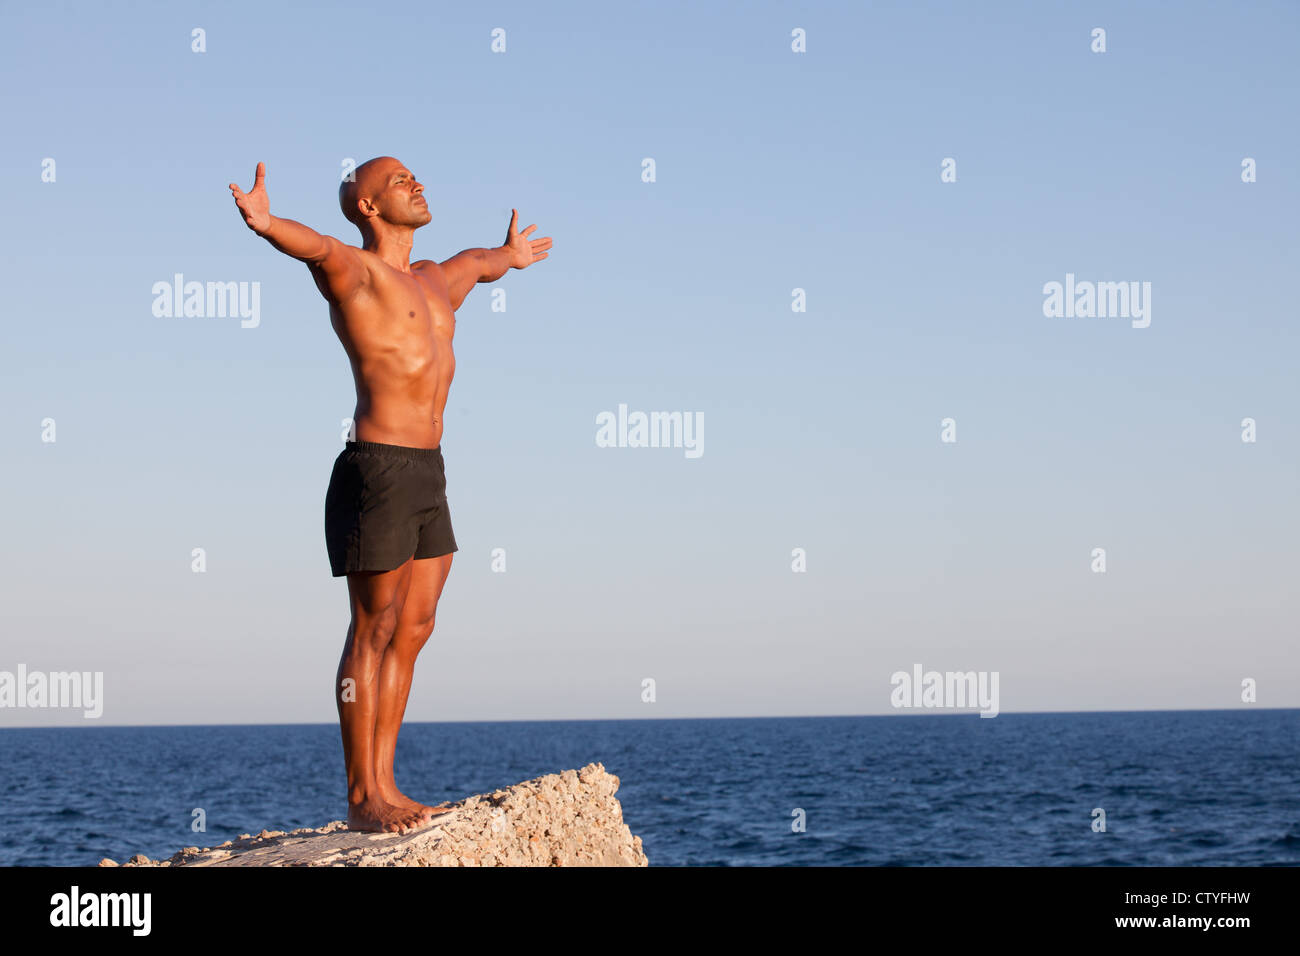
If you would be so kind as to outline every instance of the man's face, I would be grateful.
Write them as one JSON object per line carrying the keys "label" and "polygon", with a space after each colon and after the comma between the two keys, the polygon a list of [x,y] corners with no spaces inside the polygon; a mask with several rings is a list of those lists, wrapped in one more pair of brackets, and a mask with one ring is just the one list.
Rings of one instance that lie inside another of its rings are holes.
{"label": "man's face", "polygon": [[409,170],[396,159],[378,165],[371,173],[375,178],[370,191],[371,200],[382,219],[391,224],[417,228],[430,222],[432,218],[427,202],[423,196],[424,188]]}

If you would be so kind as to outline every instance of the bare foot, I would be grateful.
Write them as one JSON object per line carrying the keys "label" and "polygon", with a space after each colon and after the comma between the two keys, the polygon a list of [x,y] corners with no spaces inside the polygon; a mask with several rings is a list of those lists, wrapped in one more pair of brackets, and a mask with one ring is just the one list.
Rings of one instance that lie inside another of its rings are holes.
{"label": "bare foot", "polygon": [[368,800],[358,804],[349,806],[348,817],[348,829],[369,832],[402,832],[422,826],[427,822],[427,818],[422,812],[406,807],[398,807],[381,800]]}
{"label": "bare foot", "polygon": [[446,802],[433,806],[423,804],[408,797],[399,790],[394,783],[386,785],[380,784],[380,798],[392,806],[412,811],[419,814],[422,820],[426,823],[433,819],[451,812],[451,808]]}

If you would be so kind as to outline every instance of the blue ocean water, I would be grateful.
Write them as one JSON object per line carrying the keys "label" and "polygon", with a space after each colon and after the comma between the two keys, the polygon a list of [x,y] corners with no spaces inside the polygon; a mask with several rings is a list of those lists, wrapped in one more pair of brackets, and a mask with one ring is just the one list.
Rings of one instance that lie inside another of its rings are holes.
{"label": "blue ocean water", "polygon": [[[642,840],[652,865],[1300,865],[1300,710],[1064,714],[916,716],[408,724],[399,738],[397,776],[404,791],[428,802],[452,800],[598,760],[619,777],[624,819]],[[245,832],[319,825],[344,815],[341,743],[334,725],[107,727],[0,730],[0,863],[8,865],[92,865],[105,856],[121,861],[136,853],[165,858],[184,845],[212,846]],[[206,810],[207,833],[191,833],[192,810]],[[1092,831],[1094,807],[1106,811],[1106,833]],[[792,831],[796,810],[803,810],[806,831]]]}

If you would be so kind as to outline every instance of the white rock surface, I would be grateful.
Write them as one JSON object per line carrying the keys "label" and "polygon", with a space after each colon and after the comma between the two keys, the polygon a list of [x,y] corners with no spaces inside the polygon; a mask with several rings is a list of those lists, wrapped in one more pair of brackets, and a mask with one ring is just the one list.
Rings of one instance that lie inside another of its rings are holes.
{"label": "white rock surface", "polygon": [[[265,831],[206,849],[187,847],[163,862],[136,855],[125,866],[648,866],[641,839],[631,834],[615,795],[620,781],[597,762],[578,769],[547,775],[450,805],[455,809],[422,829],[398,835],[349,831],[344,821],[335,821],[318,828],[291,831]],[[105,858],[99,866],[119,865]]]}

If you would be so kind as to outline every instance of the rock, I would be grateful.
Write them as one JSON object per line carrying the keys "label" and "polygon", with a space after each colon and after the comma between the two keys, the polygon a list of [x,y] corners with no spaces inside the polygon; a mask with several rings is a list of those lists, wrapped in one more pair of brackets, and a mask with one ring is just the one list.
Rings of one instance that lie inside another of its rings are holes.
{"label": "rock", "polygon": [[[155,861],[137,853],[123,866],[648,866],[641,839],[631,834],[615,796],[620,781],[597,762],[578,769],[547,775],[452,804],[453,812],[439,817],[422,829],[402,834],[349,831],[345,821],[333,821],[322,827],[298,829],[290,832],[262,830],[256,837],[243,833],[237,842],[227,841],[213,848],[186,847],[167,860]],[[104,858],[99,866],[116,866],[116,862]]]}

